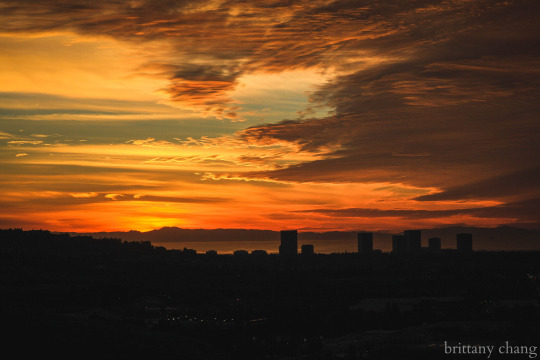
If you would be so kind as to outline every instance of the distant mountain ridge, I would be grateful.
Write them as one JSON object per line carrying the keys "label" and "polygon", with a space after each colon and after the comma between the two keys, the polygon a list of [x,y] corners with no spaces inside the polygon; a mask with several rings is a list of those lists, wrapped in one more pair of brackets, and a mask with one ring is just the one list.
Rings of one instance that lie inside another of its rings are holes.
{"label": "distant mountain ridge", "polygon": [[[118,232],[68,233],[72,235],[87,235],[98,238],[107,237],[119,238],[125,241],[150,241],[155,244],[160,244],[165,246],[169,243],[221,241],[228,242],[255,241],[274,241],[279,242],[280,236],[280,231],[244,229],[187,229],[175,227],[164,227],[160,229],[144,232],[136,231]],[[441,237],[443,248],[455,248],[456,233],[472,233],[474,241],[474,250],[540,250],[540,231],[505,226],[494,228],[466,227],[450,227],[431,229],[422,229],[422,245],[426,247],[429,237]],[[300,240],[337,241],[355,241],[357,231],[341,231],[321,232],[299,231],[298,236]],[[385,232],[374,232],[374,248],[391,249],[391,233]]]}

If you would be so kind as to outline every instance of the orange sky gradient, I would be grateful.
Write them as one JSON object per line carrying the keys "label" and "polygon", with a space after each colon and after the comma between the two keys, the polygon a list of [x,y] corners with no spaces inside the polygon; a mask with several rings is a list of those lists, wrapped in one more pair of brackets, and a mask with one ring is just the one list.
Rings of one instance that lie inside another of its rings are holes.
{"label": "orange sky gradient", "polygon": [[0,227],[76,232],[150,230],[168,226],[191,228],[297,229],[315,231],[354,230],[400,231],[407,228],[432,228],[455,225],[490,227],[505,225],[540,228],[540,163],[538,141],[540,137],[540,4],[536,1],[285,1],[121,1],[104,0],[71,2],[54,0],[40,2],[0,0]]}

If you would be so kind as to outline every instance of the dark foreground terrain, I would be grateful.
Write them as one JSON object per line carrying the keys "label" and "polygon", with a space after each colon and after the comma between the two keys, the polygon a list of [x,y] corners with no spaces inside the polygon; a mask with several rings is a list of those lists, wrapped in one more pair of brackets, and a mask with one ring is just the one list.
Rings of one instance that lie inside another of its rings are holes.
{"label": "dark foreground terrain", "polygon": [[[366,256],[355,254],[314,255],[285,258],[278,255],[204,255],[155,247],[147,242],[122,242],[117,239],[98,239],[57,235],[42,231],[0,230],[0,302],[4,351],[14,351],[22,357],[33,354],[58,356],[137,357],[193,359],[486,359],[489,355],[472,353],[494,345],[490,358],[536,359],[540,342],[540,318],[539,295],[540,252],[478,252],[467,255],[445,250],[440,254],[423,253],[405,256],[382,253]],[[450,355],[448,346],[456,346]]]}

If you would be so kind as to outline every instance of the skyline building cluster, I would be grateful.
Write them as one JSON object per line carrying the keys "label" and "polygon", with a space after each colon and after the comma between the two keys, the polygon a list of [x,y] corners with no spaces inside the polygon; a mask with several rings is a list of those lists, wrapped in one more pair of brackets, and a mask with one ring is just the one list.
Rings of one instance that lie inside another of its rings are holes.
{"label": "skyline building cluster", "polygon": [[[412,254],[419,253],[425,249],[431,253],[441,253],[441,238],[438,237],[428,238],[428,248],[422,248],[421,230],[405,230],[402,235],[392,235],[392,254]],[[293,256],[298,254],[298,234],[297,230],[283,230],[280,232],[281,238],[281,243],[279,247],[279,254],[283,256]],[[374,250],[373,245],[373,232],[357,232],[358,254],[365,255],[373,254]],[[456,235],[456,250],[461,253],[471,253],[473,250],[472,240],[473,236],[469,233],[461,233]],[[315,254],[313,245],[302,245],[300,254],[307,255]]]}
{"label": "skyline building cluster", "polygon": [[[392,235],[392,254],[416,254],[425,251],[434,254],[438,254],[442,252],[441,245],[442,241],[440,237],[436,237],[428,238],[428,247],[422,247],[422,243],[421,230],[405,230],[402,234]],[[279,255],[289,257],[298,255],[298,230],[282,230],[280,233],[280,238]],[[357,232],[357,244],[358,254],[363,255],[370,255],[381,250],[374,249],[373,232]],[[456,235],[456,251],[460,253],[469,253],[473,252],[473,235],[470,233],[460,233]],[[310,244],[302,244],[300,250],[301,255],[307,256],[315,254],[314,245]],[[269,254],[266,250],[253,250],[250,254],[260,256]],[[236,250],[233,255],[240,256],[249,254],[247,250]],[[193,254],[197,252],[192,249],[184,249],[182,253],[189,254]],[[207,250],[206,255],[217,255],[217,250]]]}
{"label": "skyline building cluster", "polygon": [[[405,230],[403,235],[392,235],[392,253],[399,254],[410,254],[422,251],[421,230]],[[473,251],[472,242],[473,234],[467,233],[456,234],[456,250],[461,253],[469,253]],[[431,253],[439,253],[442,251],[441,244],[441,238],[437,237],[428,238],[428,247],[424,248]],[[360,246],[359,251],[360,253]]]}

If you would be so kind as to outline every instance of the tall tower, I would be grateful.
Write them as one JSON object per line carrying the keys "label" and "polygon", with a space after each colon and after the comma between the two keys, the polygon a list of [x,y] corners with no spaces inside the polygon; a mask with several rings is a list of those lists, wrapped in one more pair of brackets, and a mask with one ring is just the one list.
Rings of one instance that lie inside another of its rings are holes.
{"label": "tall tower", "polygon": [[404,235],[406,243],[407,248],[407,252],[412,253],[420,252],[421,250],[421,230],[404,230]]}
{"label": "tall tower", "polygon": [[291,230],[285,231],[281,231],[281,244],[279,248],[279,254],[287,256],[297,255],[298,250],[297,247],[297,230]]}
{"label": "tall tower", "polygon": [[406,240],[404,235],[393,235],[392,238],[392,252],[395,254],[403,254],[407,252],[407,245]]}
{"label": "tall tower", "polygon": [[466,253],[470,253],[473,251],[472,248],[472,234],[468,233],[460,233],[462,234],[457,234],[457,251],[459,252]]}
{"label": "tall tower", "polygon": [[372,254],[373,252],[373,233],[369,232],[361,232],[357,234],[358,248],[358,253],[361,254]]}

